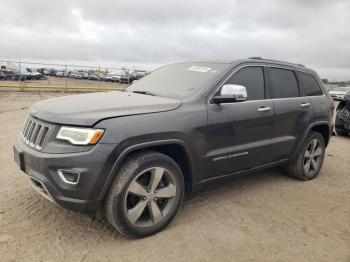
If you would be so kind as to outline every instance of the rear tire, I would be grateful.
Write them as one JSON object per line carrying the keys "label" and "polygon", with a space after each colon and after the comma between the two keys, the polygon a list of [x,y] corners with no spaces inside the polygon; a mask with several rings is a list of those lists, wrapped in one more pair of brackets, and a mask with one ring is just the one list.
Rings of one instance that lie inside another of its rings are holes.
{"label": "rear tire", "polygon": [[317,177],[322,167],[324,161],[325,153],[325,144],[323,136],[317,132],[311,132],[307,137],[303,143],[301,147],[300,151],[296,159],[287,166],[287,171],[288,175],[292,177],[297,178],[304,181],[311,180]]}
{"label": "rear tire", "polygon": [[108,221],[120,232],[130,237],[145,237],[157,233],[167,226],[175,216],[181,205],[184,194],[184,179],[180,168],[174,160],[163,154],[152,151],[143,151],[131,155],[125,160],[111,185],[104,202],[105,214]]}

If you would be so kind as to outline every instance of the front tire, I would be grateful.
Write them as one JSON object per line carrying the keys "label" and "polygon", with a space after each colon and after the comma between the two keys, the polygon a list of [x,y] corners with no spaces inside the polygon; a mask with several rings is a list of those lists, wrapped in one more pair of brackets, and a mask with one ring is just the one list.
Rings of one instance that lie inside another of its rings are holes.
{"label": "front tire", "polygon": [[288,165],[287,170],[288,175],[299,179],[304,181],[311,180],[317,177],[322,167],[324,161],[325,153],[325,144],[323,136],[317,132],[311,132],[307,137],[303,143],[299,154],[295,160]]}
{"label": "front tire", "polygon": [[163,154],[151,151],[143,151],[129,156],[122,165],[113,182],[106,197],[104,205],[106,218],[118,231],[130,237],[145,237],[157,233],[167,226],[175,216],[181,205],[184,194],[184,179],[180,168],[174,160]]}

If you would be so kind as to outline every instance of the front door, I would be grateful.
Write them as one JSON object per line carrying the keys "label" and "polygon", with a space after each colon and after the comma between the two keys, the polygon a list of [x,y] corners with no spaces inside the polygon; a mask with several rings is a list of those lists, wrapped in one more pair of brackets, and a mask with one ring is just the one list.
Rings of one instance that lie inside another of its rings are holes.
{"label": "front door", "polygon": [[214,104],[209,102],[207,106],[208,112],[208,125],[205,132],[208,151],[203,160],[204,179],[209,179],[256,167],[270,162],[270,143],[274,114],[273,104],[271,100],[265,99],[265,79],[263,67],[255,66],[245,66],[234,73],[224,84],[234,84],[246,86],[247,92],[247,101],[222,104]]}

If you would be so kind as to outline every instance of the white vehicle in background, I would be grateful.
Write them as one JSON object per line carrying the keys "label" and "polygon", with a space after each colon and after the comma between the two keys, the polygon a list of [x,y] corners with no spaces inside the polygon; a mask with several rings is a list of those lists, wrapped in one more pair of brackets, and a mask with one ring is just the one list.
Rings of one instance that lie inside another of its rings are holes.
{"label": "white vehicle in background", "polygon": [[335,101],[340,101],[344,99],[344,95],[348,92],[350,91],[350,87],[337,87],[336,89],[329,91],[329,93]]}
{"label": "white vehicle in background", "polygon": [[69,74],[70,79],[71,78],[75,78],[77,73],[79,73],[75,71],[71,71]]}
{"label": "white vehicle in background", "polygon": [[21,68],[21,70],[19,71],[21,75],[22,79],[23,81],[23,79],[30,80],[32,79],[32,74],[25,68]]}
{"label": "white vehicle in background", "polygon": [[88,79],[88,75],[89,76],[87,72],[86,72],[79,71],[75,73],[75,77],[73,78],[80,79]]}
{"label": "white vehicle in background", "polygon": [[27,71],[29,76],[28,79],[40,80],[42,77],[41,73],[39,73],[36,69],[32,68],[26,68],[26,72]]}
{"label": "white vehicle in background", "polygon": [[107,73],[103,79],[105,81],[110,82],[117,81],[115,80],[119,77],[114,73]]}
{"label": "white vehicle in background", "polygon": [[72,71],[69,75],[70,78],[81,79],[86,79],[88,78],[88,74],[87,72],[77,71]]}
{"label": "white vehicle in background", "polygon": [[134,70],[134,74],[137,81],[138,80],[147,75],[147,71],[145,70]]}
{"label": "white vehicle in background", "polygon": [[55,76],[58,77],[63,77],[65,75],[65,71],[64,70],[60,70],[56,72]]}

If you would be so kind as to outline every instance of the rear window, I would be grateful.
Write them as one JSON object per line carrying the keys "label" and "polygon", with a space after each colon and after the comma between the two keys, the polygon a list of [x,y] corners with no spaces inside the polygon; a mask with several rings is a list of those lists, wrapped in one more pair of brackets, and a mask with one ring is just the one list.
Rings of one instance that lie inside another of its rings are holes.
{"label": "rear window", "polygon": [[286,69],[274,68],[269,68],[269,74],[271,90],[271,94],[272,98],[283,98],[298,97],[299,95],[298,85],[296,77],[294,71]]}
{"label": "rear window", "polygon": [[313,75],[306,73],[299,72],[299,78],[301,85],[301,90],[302,96],[316,96],[323,95],[323,93],[317,81]]}

